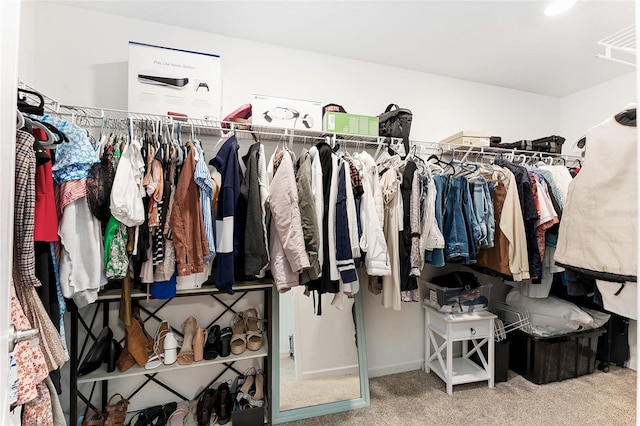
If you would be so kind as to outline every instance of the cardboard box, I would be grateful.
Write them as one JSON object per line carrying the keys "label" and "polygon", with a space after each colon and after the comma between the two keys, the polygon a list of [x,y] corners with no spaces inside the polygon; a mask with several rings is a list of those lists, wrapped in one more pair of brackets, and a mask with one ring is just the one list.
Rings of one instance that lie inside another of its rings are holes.
{"label": "cardboard box", "polygon": [[252,124],[257,125],[287,128],[299,130],[322,131],[322,102],[282,98],[260,95],[253,95],[252,100]]}
{"label": "cardboard box", "polygon": [[339,134],[376,137],[379,135],[379,118],[374,116],[369,116],[329,111],[325,114],[323,122],[323,130],[326,132],[330,132]]}
{"label": "cardboard box", "polygon": [[455,134],[440,141],[441,144],[447,144],[460,145],[471,146],[486,147],[490,146],[490,140],[491,134],[487,132],[467,131],[462,131]]}

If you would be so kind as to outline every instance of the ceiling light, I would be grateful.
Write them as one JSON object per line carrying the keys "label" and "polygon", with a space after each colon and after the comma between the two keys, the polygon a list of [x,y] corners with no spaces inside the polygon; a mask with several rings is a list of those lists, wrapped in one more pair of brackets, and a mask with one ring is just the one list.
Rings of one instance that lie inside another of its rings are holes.
{"label": "ceiling light", "polygon": [[555,16],[567,11],[575,4],[577,0],[553,0],[546,8],[544,12],[545,16]]}

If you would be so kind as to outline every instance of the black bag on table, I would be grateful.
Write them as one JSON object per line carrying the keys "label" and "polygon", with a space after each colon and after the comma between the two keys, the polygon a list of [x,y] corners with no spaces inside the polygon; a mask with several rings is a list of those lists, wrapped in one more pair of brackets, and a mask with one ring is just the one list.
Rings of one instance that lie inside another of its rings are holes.
{"label": "black bag on table", "polygon": [[401,108],[395,104],[389,104],[385,111],[378,116],[379,120],[379,135],[385,137],[402,138],[405,151],[405,155],[409,153],[409,137],[412,120],[412,113],[409,109]]}

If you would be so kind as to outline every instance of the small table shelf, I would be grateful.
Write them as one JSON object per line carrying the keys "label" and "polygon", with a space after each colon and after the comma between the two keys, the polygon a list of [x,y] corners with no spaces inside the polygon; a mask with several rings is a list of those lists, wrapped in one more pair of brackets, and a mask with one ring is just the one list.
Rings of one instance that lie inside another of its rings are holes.
{"label": "small table shelf", "polygon": [[[424,369],[428,374],[431,370],[446,383],[447,393],[452,394],[454,385],[488,380],[489,388],[494,388],[494,323],[495,315],[486,311],[452,315],[439,312],[429,306],[425,306],[425,360]],[[453,357],[453,344],[456,340],[462,342],[462,357]],[[483,365],[478,364],[469,358],[475,352]],[[487,358],[482,354],[481,347],[487,345]],[[469,341],[473,346],[469,351]]]}

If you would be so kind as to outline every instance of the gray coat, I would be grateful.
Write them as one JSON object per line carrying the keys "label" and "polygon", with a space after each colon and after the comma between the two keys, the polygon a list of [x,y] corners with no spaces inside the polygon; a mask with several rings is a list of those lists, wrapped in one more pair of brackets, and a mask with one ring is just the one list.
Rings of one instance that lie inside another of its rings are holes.
{"label": "gray coat", "polygon": [[262,211],[262,207],[260,195],[260,187],[258,177],[258,166],[259,144],[253,144],[242,158],[246,166],[246,172],[240,188],[240,194],[245,203],[246,209],[246,220],[244,224],[244,231],[245,275],[252,277],[258,275],[260,272],[269,262],[265,240],[263,234]]}
{"label": "gray coat", "polygon": [[300,277],[300,283],[305,284],[308,282],[319,278],[321,274],[321,268],[318,257],[319,248],[319,229],[317,221],[311,183],[311,157],[306,149],[299,158],[299,167],[296,176],[298,196],[298,203],[301,216],[305,247],[310,263],[310,267],[304,270]]}

